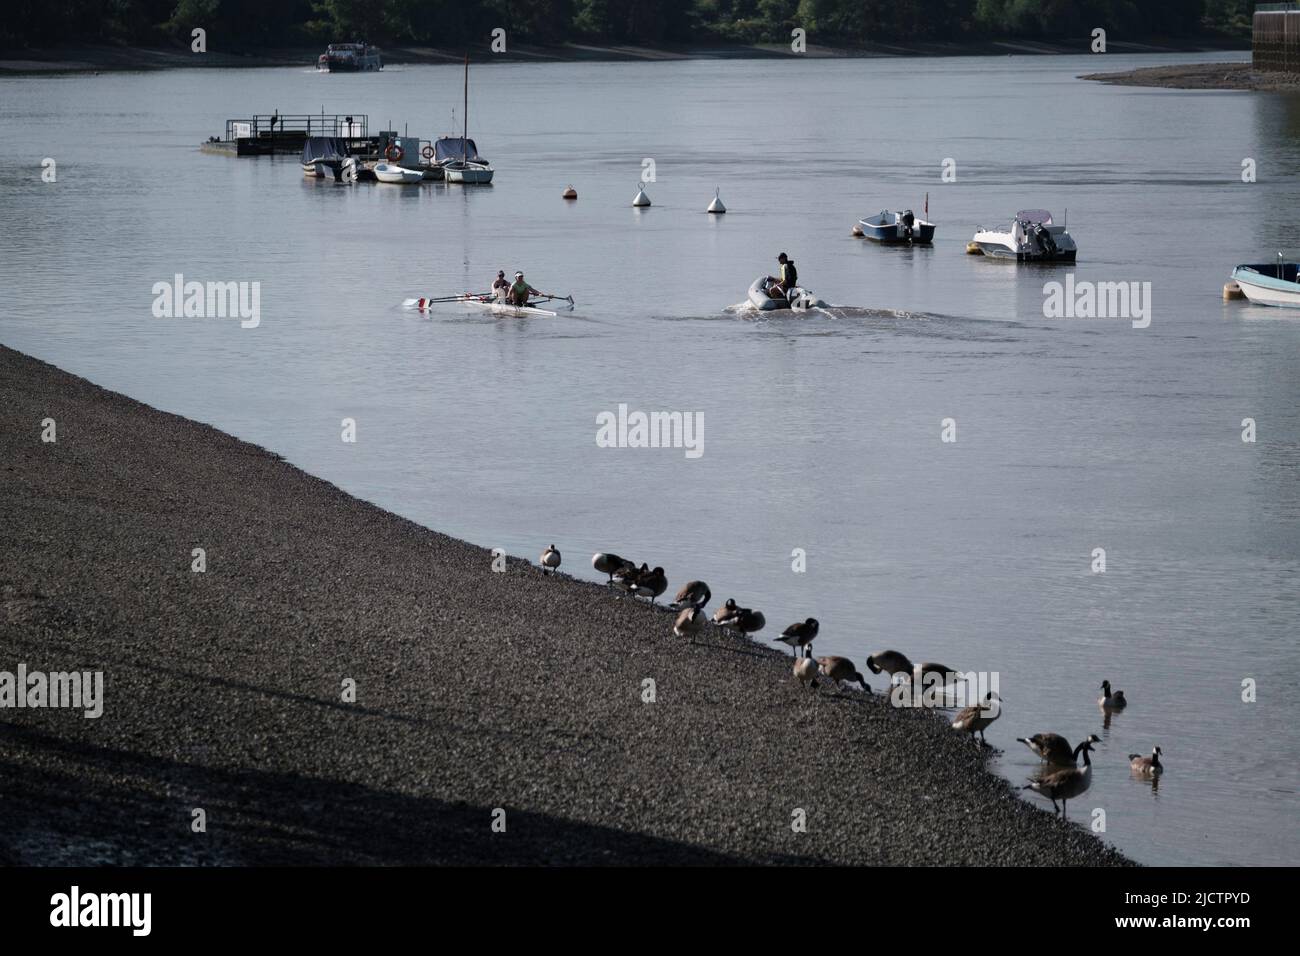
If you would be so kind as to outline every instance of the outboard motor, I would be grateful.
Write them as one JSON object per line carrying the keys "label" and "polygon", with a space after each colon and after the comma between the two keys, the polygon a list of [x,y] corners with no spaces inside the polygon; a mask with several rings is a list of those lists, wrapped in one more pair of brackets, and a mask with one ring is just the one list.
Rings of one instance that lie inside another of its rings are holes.
{"label": "outboard motor", "polygon": [[1053,257],[1058,253],[1058,248],[1048,228],[1041,223],[1034,224],[1034,235],[1043,254],[1048,257]]}
{"label": "outboard motor", "polygon": [[903,225],[903,238],[909,242],[913,241],[915,217],[911,210],[906,210],[901,214],[900,219]]}

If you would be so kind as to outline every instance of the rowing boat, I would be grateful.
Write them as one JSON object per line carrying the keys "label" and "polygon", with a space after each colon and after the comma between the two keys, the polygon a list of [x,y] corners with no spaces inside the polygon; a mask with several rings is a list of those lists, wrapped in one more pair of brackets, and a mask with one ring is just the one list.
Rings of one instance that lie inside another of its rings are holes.
{"label": "rowing boat", "polygon": [[[455,297],[405,299],[403,303],[404,308],[425,311],[431,310],[435,305],[451,302],[463,304],[488,311],[500,315],[518,317],[535,316],[556,317],[559,313],[533,305],[519,306],[504,302],[490,296],[466,293]],[[558,308],[573,309],[572,302],[561,300]]]}

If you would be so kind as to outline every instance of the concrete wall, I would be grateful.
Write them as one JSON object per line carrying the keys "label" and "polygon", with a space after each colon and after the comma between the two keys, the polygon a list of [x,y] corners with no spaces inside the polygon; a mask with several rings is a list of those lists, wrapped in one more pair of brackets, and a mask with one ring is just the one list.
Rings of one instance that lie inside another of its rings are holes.
{"label": "concrete wall", "polygon": [[1300,9],[1276,10],[1263,9],[1255,12],[1253,18],[1253,68],[1259,71],[1300,74]]}

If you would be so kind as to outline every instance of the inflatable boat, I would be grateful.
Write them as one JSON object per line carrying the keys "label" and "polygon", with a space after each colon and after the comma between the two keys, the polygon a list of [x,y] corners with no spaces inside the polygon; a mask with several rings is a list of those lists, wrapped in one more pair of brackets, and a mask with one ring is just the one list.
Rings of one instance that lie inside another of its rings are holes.
{"label": "inflatable boat", "polygon": [[748,292],[748,299],[754,307],[762,311],[789,309],[800,311],[824,305],[806,290],[799,287],[792,288],[788,297],[773,297],[766,294],[767,276],[760,276],[751,285]]}

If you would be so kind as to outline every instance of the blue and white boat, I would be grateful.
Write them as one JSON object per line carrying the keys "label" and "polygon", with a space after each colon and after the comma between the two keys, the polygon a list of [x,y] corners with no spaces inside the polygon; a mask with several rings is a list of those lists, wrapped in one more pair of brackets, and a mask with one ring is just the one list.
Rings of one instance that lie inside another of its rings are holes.
{"label": "blue and white boat", "polygon": [[1300,263],[1283,261],[1279,258],[1276,263],[1237,265],[1232,272],[1232,278],[1240,287],[1243,293],[1252,304],[1300,309]]}
{"label": "blue and white boat", "polygon": [[885,244],[929,244],[934,240],[935,224],[916,217],[912,210],[897,212],[882,210],[879,214],[859,220],[859,225],[865,238]]}

